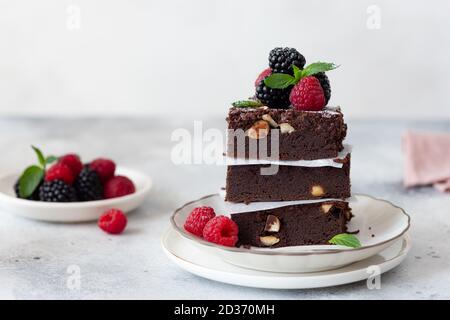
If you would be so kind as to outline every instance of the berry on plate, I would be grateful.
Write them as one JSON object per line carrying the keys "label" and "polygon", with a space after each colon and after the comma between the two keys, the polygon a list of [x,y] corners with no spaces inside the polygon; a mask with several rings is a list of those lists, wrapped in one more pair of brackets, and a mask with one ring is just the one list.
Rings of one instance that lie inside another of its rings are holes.
{"label": "berry on plate", "polygon": [[303,68],[306,62],[305,57],[294,48],[290,48],[286,47],[286,48],[277,47],[272,50],[269,55],[269,65],[274,73],[294,74],[293,73],[292,65],[296,65],[299,69]]}
{"label": "berry on plate", "polygon": [[56,163],[48,169],[45,175],[45,181],[50,182],[56,180],[61,180],[70,185],[73,183],[74,179],[74,175],[72,171],[67,165],[60,163]]}
{"label": "berry on plate", "polygon": [[85,166],[82,170],[79,175],[76,179],[74,183],[74,187],[77,193],[77,198],[78,196],[79,201],[88,201],[99,200],[103,199],[103,186],[100,180],[98,173],[87,166]]}
{"label": "berry on plate", "polygon": [[322,110],[325,105],[325,97],[324,92],[321,85],[319,81],[316,77],[312,76],[308,76],[300,80],[300,82],[295,85],[290,94],[290,100],[294,108],[298,110],[315,111]]}
{"label": "berry on plate", "polygon": [[68,154],[61,157],[60,157],[58,162],[65,165],[71,169],[74,176],[77,177],[83,168],[83,165],[78,155],[74,154]]}
{"label": "berry on plate", "polygon": [[272,72],[271,68],[267,68],[260,73],[255,82],[255,87],[257,87],[260,83],[263,80],[271,74]]}
{"label": "berry on plate", "polygon": [[229,218],[225,216],[216,216],[210,220],[205,226],[203,230],[203,238],[207,241],[222,245],[224,246],[233,247],[235,246],[238,240],[238,227],[236,223]]}
{"label": "berry on plate", "polygon": [[132,181],[128,178],[124,176],[117,176],[108,180],[104,186],[104,198],[108,199],[113,198],[119,197],[134,193],[135,191],[135,187]]}
{"label": "berry on plate", "polygon": [[14,190],[17,198],[20,198],[28,200],[39,201],[39,189],[42,184],[42,180],[40,183],[36,188],[31,195],[24,198],[21,197],[20,190],[20,178],[14,185]]}
{"label": "berry on plate", "polygon": [[107,182],[109,179],[113,177],[115,173],[116,165],[112,160],[103,158],[100,158],[93,160],[89,165],[91,169],[97,172],[102,182],[103,183]]}
{"label": "berry on plate", "polygon": [[329,99],[330,101],[331,93],[331,87],[329,79],[325,72],[321,72],[313,75],[319,80],[319,81],[324,92],[325,98],[325,105],[328,104]]}
{"label": "berry on plate", "polygon": [[208,221],[215,217],[215,213],[213,208],[205,206],[194,208],[187,218],[184,224],[184,229],[189,232],[197,236],[202,237],[203,235],[203,230]]}
{"label": "berry on plate", "polygon": [[[329,100],[331,93],[330,84],[327,76],[324,72],[336,69],[338,66],[332,63],[321,62],[317,62],[309,65],[302,69],[296,64],[292,64],[292,74],[280,72],[276,73],[272,66],[273,73],[265,78],[256,89],[256,98],[265,103],[264,99],[269,99],[274,100],[273,92],[287,92],[289,102],[296,110],[317,111],[322,110]],[[279,102],[275,104],[272,101],[266,105],[275,108],[284,108]]]}
{"label": "berry on plate", "polygon": [[41,201],[48,202],[73,202],[77,201],[76,193],[74,188],[61,180],[55,180],[51,181],[45,181],[39,189],[39,197]]}
{"label": "berry on plate", "polygon": [[256,87],[256,91],[255,95],[257,99],[265,105],[272,108],[286,108],[290,105],[289,96],[292,86],[289,86],[283,89],[271,88],[265,84],[264,80],[261,80],[259,84]]}
{"label": "berry on plate", "polygon": [[125,228],[127,224],[127,218],[124,213],[120,210],[116,209],[111,209],[103,214],[98,221],[98,226],[104,231],[111,234],[118,234],[122,233]]}

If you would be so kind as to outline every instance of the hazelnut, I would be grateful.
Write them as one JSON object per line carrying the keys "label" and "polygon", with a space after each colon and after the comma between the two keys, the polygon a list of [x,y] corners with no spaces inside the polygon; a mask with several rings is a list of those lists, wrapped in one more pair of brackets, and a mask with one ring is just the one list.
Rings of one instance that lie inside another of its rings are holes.
{"label": "hazelnut", "polygon": [[290,124],[286,123],[282,123],[279,125],[280,129],[280,130],[282,134],[287,133],[289,134],[295,131],[295,130]]}
{"label": "hazelnut", "polygon": [[321,208],[324,213],[328,213],[332,207],[332,204],[331,204],[325,203],[327,204],[322,204]]}
{"label": "hazelnut", "polygon": [[272,235],[267,235],[269,236],[261,236],[260,238],[260,242],[265,246],[272,246],[278,243],[281,240],[277,237]]}
{"label": "hazelnut", "polygon": [[247,130],[247,134],[249,138],[254,139],[258,139],[265,138],[268,134],[270,129],[268,121],[260,120],[254,123],[252,127]]}
{"label": "hazelnut", "polygon": [[347,221],[351,220],[352,216],[351,210],[344,210],[344,214]]}
{"label": "hazelnut", "polygon": [[262,119],[268,122],[271,126],[275,128],[279,126],[278,125],[269,114],[264,114],[262,117]]}
{"label": "hazelnut", "polygon": [[280,221],[277,216],[272,215],[268,215],[264,229],[264,231],[269,232],[279,232],[281,224]]}
{"label": "hazelnut", "polygon": [[317,197],[323,196],[325,193],[323,188],[319,185],[314,185],[313,187],[312,185],[311,191],[311,195]]}

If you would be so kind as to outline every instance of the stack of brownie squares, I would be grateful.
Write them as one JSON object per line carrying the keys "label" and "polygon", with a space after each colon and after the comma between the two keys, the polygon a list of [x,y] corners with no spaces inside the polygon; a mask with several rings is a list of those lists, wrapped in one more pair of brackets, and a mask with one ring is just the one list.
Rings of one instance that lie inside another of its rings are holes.
{"label": "stack of brownie squares", "polygon": [[[350,196],[350,152],[343,145],[347,130],[340,108],[327,107],[320,111],[303,111],[292,108],[277,109],[264,106],[255,108],[231,107],[227,118],[229,133],[228,138],[227,157],[238,161],[227,167],[226,189],[225,202],[230,203],[246,204],[247,212],[231,212],[231,218],[239,227],[239,246],[274,247],[326,244],[334,235],[347,232],[347,223],[353,217],[347,200]],[[256,202],[270,203],[267,209],[254,210],[252,205]],[[258,148],[264,144],[266,153],[252,152],[252,145],[256,140]],[[243,141],[229,132],[239,131],[246,132]],[[271,174],[265,174],[263,169],[275,164],[277,169]],[[275,140],[277,139],[276,155],[270,153]],[[271,163],[275,155],[278,160]]]}

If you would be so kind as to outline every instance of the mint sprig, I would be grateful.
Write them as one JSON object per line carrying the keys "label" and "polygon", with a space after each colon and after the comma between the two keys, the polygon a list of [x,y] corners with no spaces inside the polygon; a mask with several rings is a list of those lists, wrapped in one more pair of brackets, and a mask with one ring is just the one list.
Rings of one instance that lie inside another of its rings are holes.
{"label": "mint sprig", "polygon": [[264,82],[266,86],[274,89],[283,89],[288,87],[296,83],[296,80],[294,76],[288,74],[278,73],[274,73],[264,79]]}
{"label": "mint sprig", "polygon": [[302,79],[304,77],[313,75],[321,72],[325,72],[333,70],[339,67],[339,66],[333,63],[319,62],[318,62],[310,64],[301,71],[302,75]]}
{"label": "mint sprig", "polygon": [[45,160],[46,165],[48,165],[58,160],[59,158],[55,156],[47,156]]}
{"label": "mint sprig", "polygon": [[27,198],[32,195],[42,180],[44,176],[44,171],[40,166],[33,165],[26,168],[19,180],[19,194],[21,198]]}
{"label": "mint sprig", "polygon": [[37,156],[39,163],[42,168],[45,168],[46,162],[46,160],[41,150],[34,146],[31,146],[32,148],[35,152]]}
{"label": "mint sprig", "polygon": [[36,154],[38,161],[38,165],[32,165],[26,168],[22,174],[19,179],[19,197],[25,199],[31,196],[39,185],[44,177],[45,171],[47,165],[52,163],[59,159],[54,156],[49,156],[45,157],[41,150],[33,145],[32,148]]}
{"label": "mint sprig", "polygon": [[292,65],[293,68],[295,81],[297,82],[301,79],[302,75],[302,71],[298,66],[294,65]]}
{"label": "mint sprig", "polygon": [[299,82],[302,78],[316,74],[322,72],[330,71],[335,69],[340,66],[338,66],[333,63],[320,62],[316,62],[309,65],[302,70],[295,65],[292,66],[294,72],[294,76],[288,74],[278,73],[274,73],[267,77],[264,81],[265,85],[271,88],[276,89],[284,89]]}
{"label": "mint sprig", "polygon": [[245,108],[255,108],[263,106],[263,105],[260,101],[256,100],[240,100],[232,103],[233,108],[234,107]]}
{"label": "mint sprig", "polygon": [[328,242],[331,244],[340,245],[355,248],[361,247],[361,244],[358,238],[354,235],[345,233],[340,233],[342,234],[338,234],[333,237]]}

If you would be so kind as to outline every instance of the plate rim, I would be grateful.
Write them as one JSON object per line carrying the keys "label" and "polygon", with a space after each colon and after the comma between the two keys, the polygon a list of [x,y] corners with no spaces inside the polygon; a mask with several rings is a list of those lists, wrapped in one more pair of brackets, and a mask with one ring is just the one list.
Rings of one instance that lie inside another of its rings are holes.
{"label": "plate rim", "polygon": [[198,199],[187,202],[173,212],[170,218],[171,224],[175,231],[185,238],[198,243],[202,245],[230,252],[239,253],[244,253],[262,255],[298,256],[330,254],[335,254],[345,252],[351,252],[365,250],[381,246],[398,239],[404,235],[409,230],[411,223],[411,217],[404,209],[394,204],[388,200],[380,199],[367,194],[359,193],[352,194],[352,196],[360,196],[367,197],[373,200],[384,202],[400,210],[401,213],[407,217],[407,226],[397,235],[391,238],[376,244],[349,249],[347,248],[325,249],[321,250],[313,249],[309,251],[301,252],[289,252],[251,251],[244,248],[228,247],[209,242],[190,234],[183,229],[179,228],[175,221],[175,216],[187,206],[199,201],[216,196],[220,197],[220,193],[215,193],[204,196]]}
{"label": "plate rim", "polygon": [[[125,201],[131,198],[142,196],[146,195],[151,189],[153,185],[152,179],[146,174],[138,170],[127,168],[129,167],[118,166],[116,171],[124,171],[144,177],[146,181],[145,185],[143,187],[132,194],[116,198],[90,201],[85,201],[57,203],[50,202],[34,201],[18,198],[5,193],[0,190],[0,204],[11,204],[23,206],[30,208],[47,208],[50,206],[55,209],[62,209],[67,208],[74,209],[79,208],[81,209],[91,207],[98,205],[113,205],[120,202]],[[0,176],[0,180],[12,176],[21,175],[17,172],[10,172]]]}
{"label": "plate rim", "polygon": [[[163,233],[160,239],[160,243],[163,250],[170,260],[179,260],[183,263],[192,266],[197,269],[202,269],[203,271],[212,272],[216,274],[220,273],[229,276],[233,276],[237,278],[242,278],[261,279],[263,276],[252,274],[237,274],[231,271],[223,271],[201,265],[187,260],[171,252],[165,245],[165,239],[170,233],[170,231],[175,231],[171,225]],[[200,277],[219,282],[234,285],[264,289],[264,288],[290,290],[321,288],[337,286],[365,280],[368,277],[353,279],[350,281],[338,281],[337,283],[314,286],[297,286],[293,287],[281,286],[276,287],[261,285],[256,286],[235,281],[226,281],[220,280],[216,277],[208,276],[191,271],[180,265],[180,263],[174,262],[177,266],[190,273]],[[405,259],[412,246],[412,242],[409,233],[405,233],[403,236],[403,240],[406,244],[395,257],[386,260],[380,264],[378,264],[381,268],[386,267],[387,269],[383,270],[382,273],[387,272],[396,267]],[[354,273],[357,273],[362,269],[360,269],[346,271],[348,272],[333,274],[321,274],[321,271],[317,272],[280,273],[280,276],[273,275],[271,277],[286,279],[299,278],[297,277],[304,274],[308,278],[312,277],[331,278],[338,276],[350,276]],[[349,266],[344,266],[339,268],[329,270],[323,272],[335,271]],[[276,274],[276,272],[266,272],[258,270],[253,270],[262,273],[267,273]],[[252,270],[237,266],[234,265],[234,267],[252,271]],[[391,265],[395,260],[399,260],[397,264]],[[289,275],[289,277],[283,277],[282,275]],[[226,264],[228,262],[221,260]],[[369,257],[361,261],[369,259]]]}

